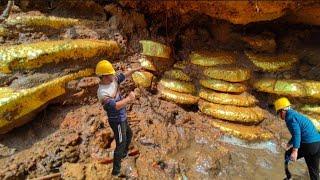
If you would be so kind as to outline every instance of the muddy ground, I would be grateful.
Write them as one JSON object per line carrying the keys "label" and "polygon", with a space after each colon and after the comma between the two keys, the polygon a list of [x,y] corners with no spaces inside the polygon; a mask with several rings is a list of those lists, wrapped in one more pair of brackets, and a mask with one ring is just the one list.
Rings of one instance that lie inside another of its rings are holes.
{"label": "muddy ground", "polygon": [[[275,135],[272,141],[249,143],[231,137],[222,133],[208,123],[212,118],[202,115],[196,106],[181,106],[162,100],[157,94],[156,89],[140,89],[135,87],[132,80],[128,79],[121,88],[123,95],[133,90],[138,94],[137,101],[127,107],[130,125],[134,133],[130,156],[124,160],[122,171],[126,179],[280,179],[284,177],[283,166],[283,151],[278,144],[288,139],[289,135],[283,122],[272,115],[270,103],[275,98],[250,90],[260,101],[260,106],[271,112],[269,118],[260,125]],[[80,18],[85,23],[71,28],[55,31],[22,27],[11,27],[11,35],[0,40],[3,45],[8,45],[47,40],[71,38],[114,39],[122,46],[122,53],[112,59],[117,70],[123,71],[127,68],[137,66],[141,50],[139,39],[150,39],[171,45],[174,51],[173,58],[177,61],[186,59],[189,52],[193,50],[216,48],[235,50],[243,57],[243,50],[249,48],[238,40],[240,36],[246,34],[259,34],[266,31],[274,35],[278,43],[277,51],[293,51],[314,46],[319,28],[312,26],[296,26],[272,21],[246,25],[234,25],[223,20],[213,19],[200,13],[188,14],[183,16],[175,15],[169,17],[145,14],[116,4],[99,4],[90,1],[81,5],[73,4],[72,9],[63,3],[54,4],[55,9],[48,9],[47,4],[35,6],[31,3],[26,7],[22,4],[14,9],[13,15],[26,13],[30,15],[45,14],[67,17]],[[95,96],[98,81],[94,76],[77,81],[70,82],[68,86],[72,93],[51,103],[36,116],[33,121],[6,134],[0,136],[0,179],[21,179],[38,177],[60,172],[63,179],[110,179],[112,153],[115,146],[112,132],[108,124],[104,111]],[[31,87],[53,78],[82,67],[93,67],[102,56],[84,63],[70,62],[42,68],[34,71],[16,72],[9,78],[3,74],[1,83],[17,89]],[[301,61],[301,67],[285,73],[268,75],[280,77],[302,77],[315,80],[319,78],[319,71],[309,62]],[[299,162],[291,166],[297,179],[305,179],[307,175],[305,163]],[[181,20],[181,24],[175,25],[176,20]],[[260,73],[254,75],[260,77]]]}

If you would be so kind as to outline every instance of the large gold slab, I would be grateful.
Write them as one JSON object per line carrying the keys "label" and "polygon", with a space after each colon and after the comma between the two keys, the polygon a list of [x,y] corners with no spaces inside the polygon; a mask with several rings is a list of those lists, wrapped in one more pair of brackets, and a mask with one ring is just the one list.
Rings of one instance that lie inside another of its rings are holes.
{"label": "large gold slab", "polygon": [[172,69],[164,72],[164,76],[162,77],[169,79],[174,79],[184,81],[191,81],[191,80],[190,76],[183,72],[182,70],[178,69]]}
{"label": "large gold slab", "polygon": [[298,109],[300,109],[302,111],[310,113],[316,113],[320,115],[320,105],[316,105],[306,104],[302,106]]}
{"label": "large gold slab", "polygon": [[147,70],[153,71],[157,71],[157,68],[156,67],[150,58],[145,57],[141,57],[143,58],[139,59],[141,66],[142,67]]}
{"label": "large gold slab", "polygon": [[215,118],[220,119],[236,122],[245,123],[258,123],[264,120],[265,116],[265,114],[264,110],[256,106],[254,107],[241,107],[229,105],[224,105],[211,103],[200,99],[199,104],[199,108],[202,113],[209,115]]}
{"label": "large gold slab", "polygon": [[190,94],[176,92],[164,87],[159,87],[158,89],[160,93],[161,97],[169,101],[179,104],[185,104],[189,105],[196,104],[198,103],[199,97],[194,96]]}
{"label": "large gold slab", "polygon": [[62,95],[66,93],[65,84],[70,81],[78,78],[92,75],[95,71],[92,69],[86,69],[81,71],[60,77],[50,81],[42,84],[33,88],[20,90],[15,92],[8,90],[7,91],[11,92],[4,96],[0,97],[0,134],[5,133],[16,127],[20,126],[29,121],[30,119],[29,115],[35,112],[40,108],[45,105],[51,100]]}
{"label": "large gold slab", "polygon": [[211,79],[207,78],[209,79],[202,79],[200,80],[200,84],[204,87],[217,91],[224,92],[237,93],[241,93],[245,91],[246,91],[247,87],[243,84],[239,83],[233,83],[221,80]]}
{"label": "large gold slab", "polygon": [[226,133],[237,137],[248,141],[259,141],[263,140],[263,141],[272,139],[273,137],[272,133],[268,132],[268,131],[261,128],[257,126],[247,126],[239,124],[230,123],[221,121],[213,120],[212,119],[209,123],[213,126],[220,129],[222,131]]}
{"label": "large gold slab", "polygon": [[163,79],[160,80],[159,84],[164,87],[177,92],[186,93],[194,94],[196,92],[196,88],[195,87],[191,82],[187,82],[176,80],[163,78]]}
{"label": "large gold slab", "polygon": [[320,99],[320,81],[302,80],[285,80],[269,79],[265,78],[267,79],[262,79],[255,81],[253,85],[256,90],[260,91],[270,93],[287,96],[298,97],[302,97]]}
{"label": "large gold slab", "polygon": [[271,55],[257,54],[250,52],[245,52],[245,53],[252,63],[263,71],[269,72],[273,72],[284,71],[292,68],[298,61],[298,56],[294,54],[287,54]]}
{"label": "large gold slab", "polygon": [[203,66],[212,66],[224,64],[231,64],[235,63],[236,59],[236,57],[234,53],[226,51],[218,50],[216,51],[211,51],[213,52],[206,51],[192,52],[190,55],[190,57],[191,63],[196,65]]}
{"label": "large gold slab", "polygon": [[263,52],[267,52],[272,53],[276,50],[276,43],[274,38],[265,36],[263,35],[259,35],[255,36],[242,36],[241,39],[245,42],[253,49],[257,51]]}
{"label": "large gold slab", "polygon": [[146,88],[151,87],[153,79],[153,77],[154,77],[152,73],[148,72],[144,72],[146,71],[142,72],[136,72],[132,74],[133,81],[135,82],[136,86],[141,87],[142,87]]}
{"label": "large gold slab", "polygon": [[163,44],[156,42],[148,40],[140,40],[142,41],[138,41],[142,44],[142,50],[143,48],[142,54],[145,55],[155,57],[159,57],[164,59],[161,60],[165,60],[170,58],[171,52],[171,48]]}
{"label": "large gold slab", "polygon": [[0,72],[9,73],[13,70],[24,69],[32,69],[41,67],[45,64],[52,63],[56,63],[70,59],[77,59],[81,58],[86,59],[101,55],[107,55],[111,56],[120,52],[120,49],[118,45],[115,41],[96,40],[82,39],[76,40],[66,40],[46,41],[27,44],[16,45],[10,46],[0,46]]}
{"label": "large gold slab", "polygon": [[241,82],[250,79],[251,73],[251,72],[249,69],[241,67],[231,66],[214,66],[204,70],[204,74],[209,77],[214,79],[218,79],[227,81],[232,82]]}
{"label": "large gold slab", "polygon": [[220,104],[228,105],[243,106],[252,106],[256,104],[257,103],[257,99],[253,96],[250,94],[246,92],[244,92],[240,94],[233,94],[218,92],[210,90],[205,88],[201,88],[199,92],[199,95],[201,98],[213,103]]}
{"label": "large gold slab", "polygon": [[68,27],[78,24],[79,24],[79,20],[77,19],[68,18],[64,18],[52,16],[47,16],[39,15],[41,16],[36,16],[22,15],[24,16],[19,16],[11,18],[9,18],[6,20],[6,24],[13,25],[17,25],[19,24],[27,26],[36,27],[48,27],[52,28],[57,29]]}

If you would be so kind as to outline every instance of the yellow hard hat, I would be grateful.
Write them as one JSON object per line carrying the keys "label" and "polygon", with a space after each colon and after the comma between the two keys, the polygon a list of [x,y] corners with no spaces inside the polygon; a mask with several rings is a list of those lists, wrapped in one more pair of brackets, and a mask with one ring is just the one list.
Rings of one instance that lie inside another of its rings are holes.
{"label": "yellow hard hat", "polygon": [[285,97],[282,97],[278,99],[274,102],[274,106],[277,113],[279,110],[280,110],[290,106],[291,104],[289,100]]}
{"label": "yellow hard hat", "polygon": [[107,75],[115,74],[115,71],[112,65],[109,61],[105,60],[101,60],[96,66],[96,70],[95,71],[98,76]]}

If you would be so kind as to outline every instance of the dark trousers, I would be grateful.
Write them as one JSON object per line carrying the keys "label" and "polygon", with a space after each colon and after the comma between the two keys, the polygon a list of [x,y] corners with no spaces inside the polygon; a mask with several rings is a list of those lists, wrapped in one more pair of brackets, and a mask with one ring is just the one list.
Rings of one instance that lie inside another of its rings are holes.
{"label": "dark trousers", "polygon": [[132,131],[127,121],[123,121],[125,122],[109,122],[109,124],[113,131],[116,142],[116,147],[114,151],[113,168],[112,174],[116,174],[120,173],[121,165],[121,159],[123,159],[127,154],[129,150],[129,146],[131,142],[132,138]]}
{"label": "dark trousers", "polygon": [[[320,149],[320,142],[314,142],[316,143],[311,143],[301,144],[300,148],[298,150],[298,155],[297,159],[304,157],[305,160],[308,168],[309,174],[311,180],[319,180],[319,169]],[[288,165],[290,156],[291,156],[292,148],[285,152],[285,168],[287,176],[289,179],[291,177],[290,173],[288,169]]]}

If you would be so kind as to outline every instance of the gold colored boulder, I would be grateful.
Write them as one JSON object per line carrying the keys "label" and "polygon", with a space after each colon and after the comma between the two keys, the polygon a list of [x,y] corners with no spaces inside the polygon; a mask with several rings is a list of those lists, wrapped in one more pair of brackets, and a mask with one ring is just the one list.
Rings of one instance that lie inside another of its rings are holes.
{"label": "gold colored boulder", "polygon": [[196,88],[195,87],[191,82],[187,82],[176,80],[168,79],[164,78],[160,80],[159,84],[164,87],[177,92],[186,93],[194,94],[196,92]]}
{"label": "gold colored boulder", "polygon": [[18,16],[13,18],[9,18],[6,20],[6,24],[13,25],[17,25],[19,24],[27,26],[36,27],[48,27],[56,29],[59,29],[69,27],[75,25],[79,23],[79,20],[77,19],[68,18],[64,18],[52,16],[42,16],[44,15],[36,16],[31,16],[26,15],[22,16]]}
{"label": "gold colored boulder", "polygon": [[273,53],[276,49],[276,43],[274,38],[261,35],[257,35],[259,36],[244,36],[240,38],[245,42],[253,49],[257,51]]}
{"label": "gold colored boulder", "polygon": [[186,61],[179,61],[175,63],[173,67],[177,69],[179,69],[184,70],[188,64],[190,62]]}
{"label": "gold colored boulder", "polygon": [[232,82],[241,82],[250,79],[251,73],[252,72],[248,69],[242,67],[230,66],[214,66],[204,70],[204,74],[209,77],[214,79],[218,79],[227,81]]}
{"label": "gold colored boulder", "polygon": [[311,98],[320,99],[320,81],[302,80],[285,80],[269,79],[265,78],[267,79],[262,79],[255,81],[253,85],[256,90],[260,91],[270,93],[287,96]]}
{"label": "gold colored boulder", "polygon": [[143,51],[142,54],[145,55],[154,57],[158,57],[163,58],[163,60],[169,59],[171,54],[171,48],[163,44],[156,42],[148,40],[140,40],[142,41],[138,41],[142,44]]}
{"label": "gold colored boulder", "polygon": [[207,51],[196,52],[192,52],[190,56],[191,63],[196,65],[203,66],[212,66],[224,64],[231,64],[235,63],[236,57],[234,53],[220,50],[220,51],[207,52]]}
{"label": "gold colored boulder", "polygon": [[0,25],[0,38],[2,36],[3,37],[7,36],[9,32],[9,30],[3,26]]}
{"label": "gold colored boulder", "polygon": [[156,67],[153,63],[152,60],[151,60],[148,58],[144,57],[139,60],[141,65],[141,67],[142,67],[147,70],[153,71],[157,71]]}
{"label": "gold colored boulder", "polygon": [[300,110],[306,112],[311,113],[315,113],[320,114],[320,106],[318,105],[312,105],[306,104],[308,105],[304,105],[299,108]]}
{"label": "gold colored boulder", "polygon": [[265,116],[265,112],[260,108],[256,106],[257,107],[241,107],[229,105],[223,105],[211,103],[200,99],[199,104],[199,108],[202,113],[209,115],[215,118],[220,119],[236,122],[245,123],[258,123],[264,120]]}
{"label": "gold colored boulder", "polygon": [[20,90],[16,92],[11,92],[6,96],[0,97],[0,134],[5,133],[16,127],[20,126],[26,123],[30,120],[30,116],[39,110],[51,100],[62,95],[66,93],[65,84],[70,81],[78,78],[92,75],[95,71],[92,69],[86,69],[81,71],[60,77],[50,81],[42,84],[33,88]]}
{"label": "gold colored boulder", "polygon": [[14,90],[8,87],[0,87],[0,98],[4,97],[10,94],[14,93]]}
{"label": "gold colored boulder", "polygon": [[164,78],[170,79],[174,79],[184,81],[191,81],[191,78],[185,73],[181,70],[179,69],[172,69],[170,70],[169,70],[165,72],[164,73]]}
{"label": "gold colored boulder", "polygon": [[209,79],[202,79],[200,80],[200,84],[205,87],[216,91],[224,92],[237,93],[241,93],[243,92],[247,89],[245,85],[240,83],[232,83],[225,81],[221,80],[211,79],[207,78]]}
{"label": "gold colored boulder", "polygon": [[66,40],[46,41],[33,43],[29,44],[25,44],[9,46],[4,46],[0,47],[0,72],[9,73],[13,70],[24,69],[32,69],[41,67],[45,64],[52,63],[56,63],[70,59],[87,59],[95,57],[101,55],[107,55],[111,56],[120,52],[120,49],[117,43],[115,41],[93,40],[79,39],[77,40]]}
{"label": "gold colored boulder", "polygon": [[288,54],[272,55],[257,54],[250,52],[245,52],[245,53],[252,63],[263,71],[268,72],[275,72],[287,70],[292,68],[298,61],[298,56],[293,54]]}
{"label": "gold colored boulder", "polygon": [[146,88],[151,87],[153,78],[154,77],[152,73],[148,72],[144,72],[146,71],[142,72],[136,72],[132,74],[133,81],[134,81],[137,86]]}
{"label": "gold colored boulder", "polygon": [[158,89],[160,93],[161,97],[169,101],[171,101],[178,104],[189,104],[187,105],[197,104],[199,99],[200,98],[189,94],[176,92],[166,88],[162,87],[158,88]]}
{"label": "gold colored boulder", "polygon": [[243,106],[252,106],[256,104],[257,103],[257,99],[253,96],[246,92],[244,92],[240,94],[233,94],[218,92],[210,90],[205,88],[201,88],[199,92],[199,95],[201,98],[213,103],[220,104],[228,105]]}
{"label": "gold colored boulder", "polygon": [[256,141],[261,140],[263,141],[272,139],[273,135],[269,132],[257,126],[249,126],[238,124],[231,123],[215,120],[213,120],[209,122],[211,125],[217,128],[226,133],[237,137],[248,141]]}

